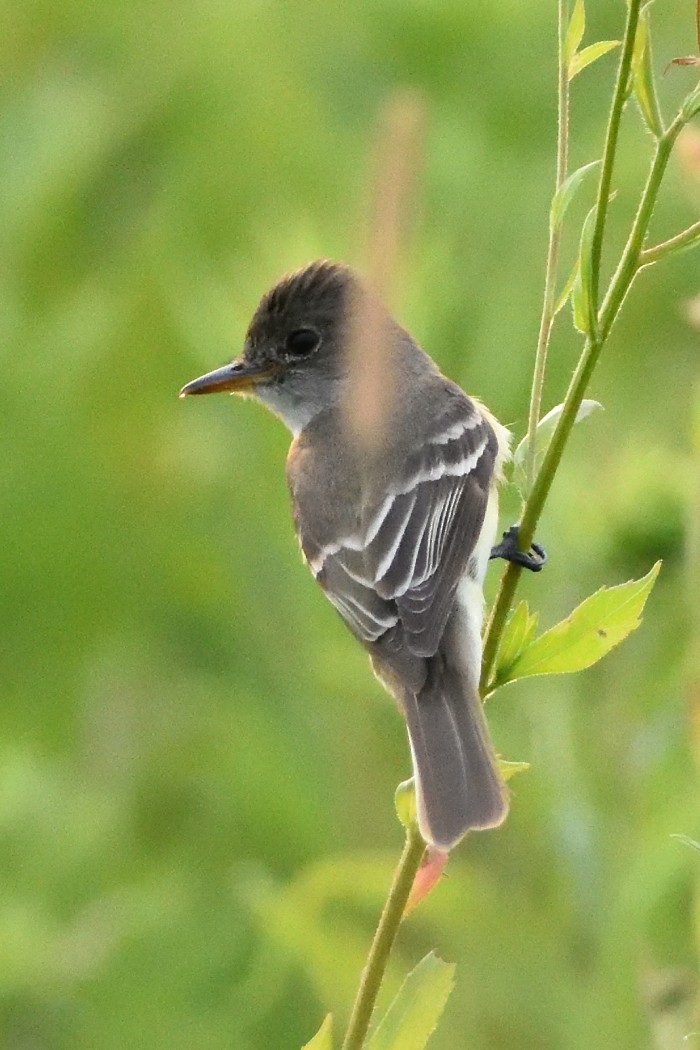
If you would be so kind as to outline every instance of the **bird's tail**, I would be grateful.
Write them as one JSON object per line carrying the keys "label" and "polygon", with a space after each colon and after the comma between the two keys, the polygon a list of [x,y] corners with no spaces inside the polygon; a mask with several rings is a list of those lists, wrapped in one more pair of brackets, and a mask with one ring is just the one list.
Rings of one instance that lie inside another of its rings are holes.
{"label": "bird's tail", "polygon": [[403,703],[411,747],[416,784],[419,827],[424,838],[438,848],[448,852],[469,830],[495,827],[504,820],[508,809],[507,793],[490,739],[478,691],[449,640],[445,637],[438,652],[428,660],[428,676],[419,693],[404,692]]}

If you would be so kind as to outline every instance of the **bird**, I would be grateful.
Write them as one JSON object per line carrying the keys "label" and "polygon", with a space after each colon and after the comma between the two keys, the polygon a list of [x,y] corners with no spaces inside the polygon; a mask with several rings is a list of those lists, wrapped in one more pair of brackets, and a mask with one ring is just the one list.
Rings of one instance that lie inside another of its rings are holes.
{"label": "bird", "polygon": [[[376,676],[394,698],[406,721],[415,782],[418,826],[423,839],[436,850],[449,853],[468,832],[500,826],[508,813],[508,794],[489,733],[479,693],[484,578],[491,553],[527,564],[528,555],[517,550],[517,532],[504,533],[504,543],[493,549],[498,517],[498,488],[509,453],[509,432],[480,402],[443,375],[432,359],[394,318],[353,268],[324,258],[285,275],[262,297],[249,325],[240,357],[184,385],[180,397],[223,391],[255,397],[281,418],[293,435],[285,469],[296,532],[305,561],[331,603],[368,654]],[[362,303],[378,308],[388,381],[379,398],[382,419],[372,442],[359,441],[348,424],[348,402],[357,395],[347,343],[356,338],[362,360]]]}

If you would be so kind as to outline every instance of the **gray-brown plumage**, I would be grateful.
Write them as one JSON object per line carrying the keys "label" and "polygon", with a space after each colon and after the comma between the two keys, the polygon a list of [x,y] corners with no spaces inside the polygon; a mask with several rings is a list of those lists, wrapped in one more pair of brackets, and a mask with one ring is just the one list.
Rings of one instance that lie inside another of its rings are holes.
{"label": "gray-brown plumage", "polygon": [[416,778],[421,832],[435,846],[448,850],[469,830],[500,824],[507,811],[507,795],[488,735],[478,692],[481,653],[482,585],[496,524],[495,482],[508,445],[506,431],[480,406],[444,376],[404,329],[385,312],[385,341],[392,386],[384,400],[385,416],[379,438],[371,451],[351,439],[344,406],[349,387],[347,344],[351,312],[365,293],[357,276],[345,266],[319,261],[281,280],[262,300],[251,322],[241,358],[187,386],[182,393],[199,393],[217,389],[253,392],[283,419],[295,434],[286,465],[297,534],[306,560],[325,593],[369,654],[376,673],[397,701],[406,718]]}

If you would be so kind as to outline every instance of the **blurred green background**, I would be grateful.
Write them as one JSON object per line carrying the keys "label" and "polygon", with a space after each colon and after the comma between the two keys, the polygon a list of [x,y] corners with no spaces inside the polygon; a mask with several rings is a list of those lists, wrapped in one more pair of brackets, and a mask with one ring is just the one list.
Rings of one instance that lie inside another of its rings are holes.
{"label": "blurred green background", "polygon": [[[330,1008],[344,1021],[401,838],[391,798],[410,768],[402,724],[356,646],[301,564],[290,522],[282,465],[289,439],[280,424],[256,405],[226,398],[177,401],[181,384],[236,354],[259,295],[284,271],[324,254],[359,263],[376,114],[387,93],[405,84],[424,93],[429,123],[418,213],[396,309],[445,370],[523,434],[540,302],[554,152],[555,14],[553,3],[361,0],[350,6],[317,2],[16,0],[1,9],[0,244],[2,578],[0,781],[0,1045],[11,1050],[256,1050],[300,1047]],[[700,581],[689,540],[698,518],[698,321],[687,303],[700,292],[700,259],[689,253],[641,276],[590,389],[606,408],[576,431],[538,534],[551,553],[547,572],[522,588],[549,626],[598,586],[643,575],[659,556],[666,563],[639,632],[597,667],[577,677],[533,680],[501,691],[488,712],[503,757],[533,764],[513,782],[512,814],[505,827],[462,844],[442,885],[404,928],[385,994],[429,947],[458,964],[457,987],[430,1047],[539,1050],[671,1048],[696,1029],[699,856],[670,835],[699,835],[700,619],[694,612]],[[573,168],[599,156],[615,58],[608,55],[573,84]],[[699,217],[698,143],[687,135],[673,164],[653,226],[654,239],[667,237]],[[650,142],[629,106],[609,230],[618,244],[644,176]],[[655,68],[696,49],[691,2],[655,5]],[[553,344],[545,407],[561,400],[579,345],[566,312]],[[587,41],[621,34],[625,4],[590,1]],[[660,85],[666,113],[693,81],[694,71],[673,69]],[[506,495],[503,523],[513,521],[518,503]],[[584,193],[571,218],[580,219],[590,202]]]}

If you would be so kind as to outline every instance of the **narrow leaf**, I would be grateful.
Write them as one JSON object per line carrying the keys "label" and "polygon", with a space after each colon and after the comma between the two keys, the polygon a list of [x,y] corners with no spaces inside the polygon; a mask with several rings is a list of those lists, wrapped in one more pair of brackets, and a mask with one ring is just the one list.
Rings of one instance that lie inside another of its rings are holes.
{"label": "narrow leaf", "polygon": [[685,845],[699,852],[700,852],[700,843],[693,839],[683,834],[672,834],[671,837],[679,841]]}
{"label": "narrow leaf", "polygon": [[597,326],[594,307],[592,300],[592,265],[591,252],[593,236],[595,226],[596,206],[592,206],[584,222],[581,236],[577,271],[572,291],[573,318],[575,327],[583,333],[590,336],[594,333]]}
{"label": "narrow leaf", "polygon": [[314,1037],[301,1049],[303,1050],[332,1050],[332,1015],[328,1014],[324,1020],[321,1027]]}
{"label": "narrow leaf", "polygon": [[[550,441],[564,408],[564,404],[559,404],[549,411],[539,422],[536,430],[535,467],[536,472],[545,454]],[[529,488],[529,481],[526,467],[529,456],[529,438],[527,434],[518,445],[513,455],[513,482],[522,494],[527,496]],[[597,410],[602,408],[600,402],[590,399],[583,399],[576,415],[575,423],[579,423]]]}
{"label": "narrow leaf", "polygon": [[640,261],[640,266],[647,266],[674,255],[700,245],[700,221],[667,241],[644,250],[641,254]]}
{"label": "narrow leaf", "polygon": [[532,639],[537,623],[538,617],[537,613],[531,614],[526,600],[521,600],[509,619],[503,632],[501,644],[498,653],[497,669],[494,677],[497,682],[502,677],[507,677],[507,672],[525,647]]}
{"label": "narrow leaf", "polygon": [[646,576],[639,580],[608,588],[602,588],[583,602],[566,619],[537,638],[524,650],[510,669],[508,680],[512,681],[526,676],[579,671],[593,665],[639,626],[642,611],[658,574],[661,563],[657,562]]}
{"label": "narrow leaf", "polygon": [[564,46],[563,63],[565,68],[568,69],[584,35],[586,18],[585,17],[585,8],[583,0],[576,0],[564,41]]}
{"label": "narrow leaf", "polygon": [[652,63],[649,18],[648,12],[645,8],[639,19],[632,58],[632,77],[633,89],[643,118],[648,128],[656,138],[660,138],[664,132],[653,74]]}
{"label": "narrow leaf", "polygon": [[423,1050],[436,1026],[443,1011],[454,984],[455,965],[444,962],[430,952],[406,978],[401,988],[368,1043],[368,1050]]}
{"label": "narrow leaf", "polygon": [[608,53],[620,45],[620,41],[616,40],[604,40],[590,45],[573,55],[568,67],[568,77],[570,81],[580,72],[599,58]]}
{"label": "narrow leaf", "polygon": [[553,318],[557,315],[565,305],[571,294],[577,277],[578,269],[578,259],[577,259],[553,308]]}
{"label": "narrow leaf", "polygon": [[499,758],[498,763],[501,774],[506,782],[510,780],[515,775],[521,772],[527,772],[530,768],[530,763],[522,761],[509,761]]}
{"label": "narrow leaf", "polygon": [[553,231],[558,229],[561,225],[567,210],[577,190],[588,172],[600,165],[601,161],[597,160],[584,165],[570,174],[554,195],[550,211],[550,227]]}
{"label": "narrow leaf", "polygon": [[414,827],[417,822],[417,817],[415,787],[415,782],[413,776],[407,780],[400,783],[397,788],[395,794],[395,807],[397,815],[402,825],[408,829]]}
{"label": "narrow leaf", "polygon": [[684,101],[681,112],[683,120],[686,122],[690,121],[700,110],[700,85],[698,85],[687,97]]}

